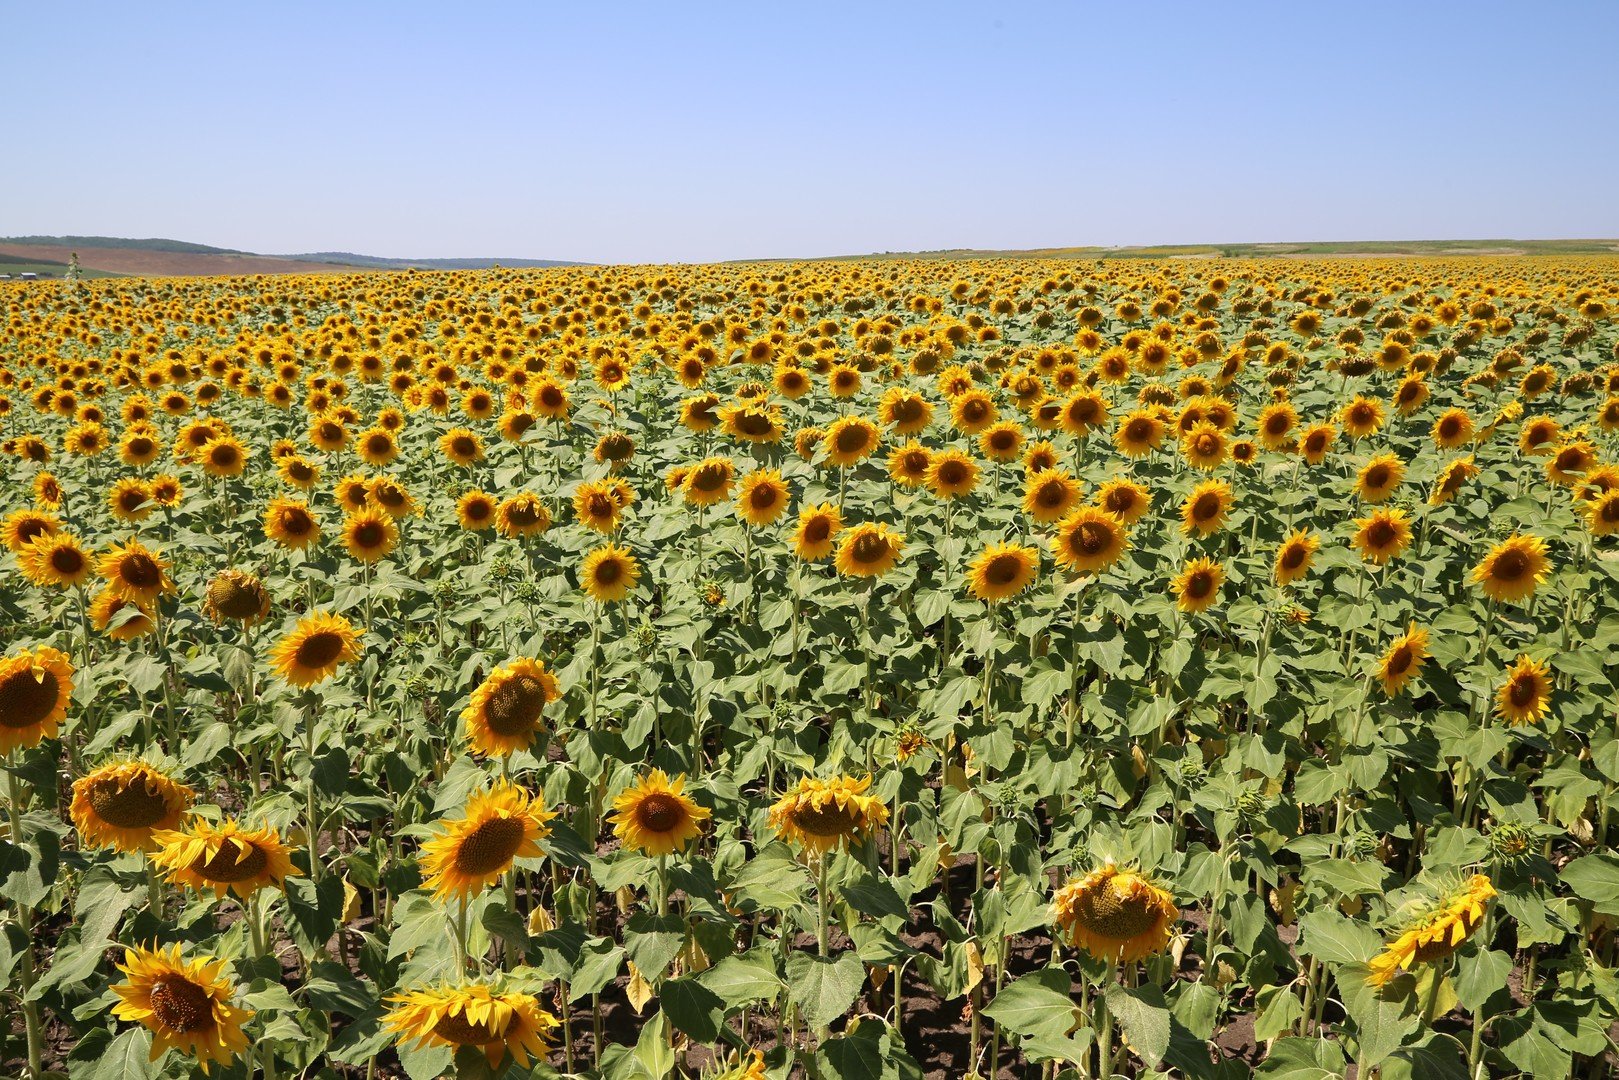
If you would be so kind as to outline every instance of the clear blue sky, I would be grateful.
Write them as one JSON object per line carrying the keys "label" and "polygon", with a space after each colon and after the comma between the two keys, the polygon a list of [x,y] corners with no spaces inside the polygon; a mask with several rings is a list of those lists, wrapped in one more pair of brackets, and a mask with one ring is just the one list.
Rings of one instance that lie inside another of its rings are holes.
{"label": "clear blue sky", "polygon": [[0,233],[161,236],[272,253],[335,249],[404,257],[501,256],[616,262],[685,261],[943,248],[1282,240],[1619,237],[1619,3],[1440,3],[938,4],[773,2],[742,4],[62,4],[41,0],[0,0],[6,43],[0,71]]}

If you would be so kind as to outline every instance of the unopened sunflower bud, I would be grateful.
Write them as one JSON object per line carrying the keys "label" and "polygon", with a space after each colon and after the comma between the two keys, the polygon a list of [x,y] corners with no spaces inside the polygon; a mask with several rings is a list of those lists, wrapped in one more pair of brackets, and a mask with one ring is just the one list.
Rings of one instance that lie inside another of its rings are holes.
{"label": "unopened sunflower bud", "polygon": [[1528,855],[1531,849],[1532,835],[1528,827],[1518,822],[1504,822],[1489,832],[1487,840],[1491,854],[1496,859],[1502,861],[1513,861],[1521,859]]}

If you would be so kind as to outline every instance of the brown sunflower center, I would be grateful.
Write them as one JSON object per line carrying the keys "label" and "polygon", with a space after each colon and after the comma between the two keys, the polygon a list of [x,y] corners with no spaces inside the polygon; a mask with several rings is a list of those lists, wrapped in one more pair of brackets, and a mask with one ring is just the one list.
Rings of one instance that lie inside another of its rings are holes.
{"label": "brown sunflower center", "polygon": [[683,825],[688,817],[685,807],[675,795],[665,792],[655,792],[642,798],[635,810],[637,824],[644,830],[659,833],[669,833]]}
{"label": "brown sunflower center", "polygon": [[211,859],[205,853],[197,856],[187,868],[210,882],[233,883],[248,880],[262,873],[268,865],[268,856],[264,850],[253,844],[241,841],[246,849],[239,849],[235,843],[225,842]]}
{"label": "brown sunflower center", "polygon": [[948,486],[957,486],[963,484],[966,480],[968,471],[966,466],[960,462],[951,460],[940,465],[938,472],[938,476],[941,483]]}
{"label": "brown sunflower center", "polygon": [[850,426],[840,429],[834,440],[837,449],[841,452],[846,454],[859,452],[866,447],[868,440],[866,431],[858,426]]}
{"label": "brown sunflower center", "polygon": [[1187,596],[1193,599],[1203,599],[1212,591],[1213,583],[1212,575],[1205,571],[1200,570],[1190,575],[1186,582],[1184,591]]}
{"label": "brown sunflower center", "polygon": [[263,596],[262,587],[254,580],[243,577],[229,577],[221,575],[210,582],[207,592],[208,599],[215,611],[229,619],[244,620],[258,615],[261,609]]}
{"label": "brown sunflower center", "polygon": [[1131,421],[1126,430],[1127,437],[1131,440],[1137,442],[1144,442],[1149,438],[1153,428],[1151,421],[1144,419],[1137,419]]}
{"label": "brown sunflower center", "polygon": [[885,538],[876,533],[863,533],[855,538],[851,551],[851,556],[856,563],[869,564],[879,562],[889,554],[889,546]]}
{"label": "brown sunflower center", "polygon": [[720,490],[726,483],[728,478],[724,470],[718,468],[706,467],[697,470],[691,477],[691,483],[694,489],[701,492],[708,493]]}
{"label": "brown sunflower center", "polygon": [[1366,534],[1368,544],[1375,549],[1379,549],[1391,545],[1395,538],[1395,531],[1393,525],[1387,521],[1381,519],[1371,523],[1368,527]]}
{"label": "brown sunflower center", "polygon": [[313,519],[308,513],[296,508],[288,508],[283,510],[280,516],[280,525],[282,530],[289,535],[300,536],[309,532],[313,525]]}
{"label": "brown sunflower center", "polygon": [[44,669],[38,678],[30,667],[15,672],[0,683],[0,726],[15,729],[24,729],[38,724],[49,716],[58,702],[60,687],[56,674]]}
{"label": "brown sunflower center", "polygon": [[922,416],[923,403],[920,399],[907,397],[898,400],[893,404],[892,414],[894,421],[901,424],[913,422]]}
{"label": "brown sunflower center", "polygon": [[167,802],[161,793],[150,790],[142,778],[123,784],[110,777],[93,783],[89,788],[88,799],[98,819],[119,828],[132,829],[149,828],[164,818],[168,811]]}
{"label": "brown sunflower center", "polygon": [[502,1037],[502,1033],[495,1031],[488,1022],[476,1023],[469,1022],[462,1014],[445,1014],[435,1025],[433,1029],[434,1034],[456,1045],[481,1045],[496,1041]]}
{"label": "brown sunflower center", "polygon": [[594,570],[594,579],[598,584],[606,586],[615,584],[623,578],[624,568],[617,559],[607,558],[598,563]]}
{"label": "brown sunflower center", "polygon": [[507,516],[514,526],[524,527],[535,524],[539,521],[538,505],[527,502],[520,502],[509,507]]}
{"label": "brown sunflower center", "polygon": [[753,488],[749,495],[750,506],[758,510],[767,510],[773,508],[778,503],[778,495],[776,489],[770,485],[762,484]]}
{"label": "brown sunflower center", "polygon": [[161,571],[156,562],[148,555],[137,552],[126,556],[119,564],[119,577],[130,586],[145,589],[156,588],[161,580]]}
{"label": "brown sunflower center", "polygon": [[1076,907],[1076,919],[1091,933],[1114,941],[1125,941],[1152,930],[1159,920],[1159,914],[1149,897],[1142,895],[1130,895],[1120,888],[1116,878],[1111,878],[1098,888],[1084,891]]}
{"label": "brown sunflower center", "polygon": [[471,876],[484,876],[504,871],[511,862],[526,833],[522,820],[510,817],[492,817],[477,826],[463,837],[456,850],[455,867],[460,873]]}
{"label": "brown sunflower center", "polygon": [[300,643],[295,656],[295,661],[299,667],[310,669],[324,668],[336,662],[343,652],[345,642],[343,636],[337,632],[328,630],[311,633]]}
{"label": "brown sunflower center", "polygon": [[1527,707],[1538,701],[1539,695],[1539,689],[1537,681],[1532,677],[1517,677],[1511,682],[1508,692],[1509,699],[1514,706],[1521,708]]}
{"label": "brown sunflower center", "polygon": [[1221,501],[1217,495],[1210,493],[1202,494],[1194,503],[1192,510],[1194,519],[1200,521],[1208,521],[1218,516],[1221,508]]}
{"label": "brown sunflower center", "polygon": [[212,1028],[215,1024],[212,998],[205,989],[177,974],[168,974],[154,981],[150,993],[150,1006],[157,1020],[169,1031],[183,1033]]}
{"label": "brown sunflower center", "polygon": [[805,523],[803,532],[804,540],[809,543],[821,543],[827,540],[831,532],[831,521],[824,517],[816,517],[810,519]]}
{"label": "brown sunflower center", "polygon": [[1501,554],[1494,562],[1491,576],[1497,580],[1511,582],[1521,578],[1529,571],[1529,560],[1521,551],[1510,549]]}
{"label": "brown sunflower center", "polygon": [[1389,483],[1390,471],[1387,466],[1380,465],[1369,468],[1366,474],[1365,482],[1367,487],[1374,490],[1383,488]]}
{"label": "brown sunflower center", "polygon": [[992,584],[1000,586],[1008,585],[1016,581],[1019,576],[1022,565],[1021,560],[1016,555],[1000,555],[991,560],[984,572],[985,579]]}
{"label": "brown sunflower center", "polygon": [[385,536],[385,531],[380,523],[373,521],[366,521],[356,527],[353,534],[355,542],[359,547],[367,549],[377,547],[383,543]]}
{"label": "brown sunflower center", "polygon": [[1095,556],[1108,550],[1112,541],[1112,533],[1104,524],[1094,521],[1085,521],[1075,531],[1073,539],[1074,548],[1078,553],[1088,556]]}
{"label": "brown sunflower center", "polygon": [[540,715],[546,700],[544,683],[530,675],[519,675],[502,681],[491,693],[485,711],[489,727],[500,735],[511,736],[532,731]]}
{"label": "brown sunflower center", "polygon": [[634,452],[634,443],[629,437],[622,435],[610,435],[603,439],[600,445],[602,456],[609,461],[621,461],[626,459]]}
{"label": "brown sunflower center", "polygon": [[452,440],[451,445],[452,452],[459,457],[470,457],[474,455],[476,448],[474,440],[466,436],[458,436]]}
{"label": "brown sunflower center", "polygon": [[1387,673],[1391,676],[1400,676],[1407,672],[1412,666],[1414,659],[1414,655],[1408,646],[1402,646],[1391,655],[1387,664]]}
{"label": "brown sunflower center", "polygon": [[1118,489],[1110,492],[1103,503],[1109,511],[1117,515],[1123,516],[1132,510],[1135,505],[1135,496],[1130,490]]}
{"label": "brown sunflower center", "polygon": [[1281,564],[1285,570],[1296,570],[1303,564],[1308,551],[1301,545],[1293,545],[1283,550]]}
{"label": "brown sunflower center", "polygon": [[819,808],[801,806],[793,813],[793,822],[804,833],[819,837],[838,837],[852,835],[859,821],[859,815],[851,808],[830,802]]}

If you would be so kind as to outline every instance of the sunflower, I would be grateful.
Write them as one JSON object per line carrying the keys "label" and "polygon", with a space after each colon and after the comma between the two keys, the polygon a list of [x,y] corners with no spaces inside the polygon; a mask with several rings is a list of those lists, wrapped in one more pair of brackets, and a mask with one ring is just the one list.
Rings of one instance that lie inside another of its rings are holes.
{"label": "sunflower", "polygon": [[1114,433],[1114,441],[1117,448],[1128,457],[1138,458],[1148,455],[1161,443],[1166,431],[1166,424],[1153,409],[1137,409],[1125,416],[1120,422]]}
{"label": "sunflower", "polygon": [[859,577],[876,577],[887,573],[897,564],[904,541],[884,524],[862,523],[849,529],[838,546],[835,562],[836,571],[844,576]]}
{"label": "sunflower", "polygon": [[626,847],[636,849],[649,856],[663,856],[683,851],[689,843],[701,834],[701,823],[710,817],[710,812],[683,793],[685,778],[679,775],[671,779],[662,769],[653,769],[614,799],[614,833]]}
{"label": "sunflower", "polygon": [[157,553],[132,539],[128,543],[114,547],[98,559],[97,571],[107,582],[110,589],[118,596],[150,608],[162,595],[174,592],[175,588],[166,572],[170,564]]}
{"label": "sunflower", "polygon": [[1536,724],[1547,711],[1553,687],[1547,667],[1525,655],[1521,655],[1506,674],[1506,680],[1496,694],[1496,711],[1511,725]]}
{"label": "sunflower", "polygon": [[323,612],[316,612],[302,618],[272,649],[270,655],[270,664],[284,680],[295,686],[307,687],[332,677],[341,665],[359,660],[361,654],[359,634],[344,616]]}
{"label": "sunflower", "polygon": [[1359,471],[1355,487],[1356,494],[1364,502],[1375,504],[1387,501],[1402,482],[1405,472],[1405,464],[1393,453],[1384,453],[1374,457]]}
{"label": "sunflower", "polygon": [[932,420],[933,407],[921,394],[896,385],[884,392],[878,407],[879,420],[899,435],[911,435],[919,433],[927,428]]}
{"label": "sunflower", "polygon": [[266,509],[263,524],[265,535],[278,545],[289,550],[304,549],[318,541],[320,534],[319,524],[305,500],[282,497],[271,500]]}
{"label": "sunflower", "polygon": [[862,382],[861,375],[858,369],[848,364],[834,364],[827,373],[828,389],[831,396],[836,399],[849,399],[858,393]]}
{"label": "sunflower", "polygon": [[418,506],[416,501],[402,484],[391,477],[379,476],[370,481],[367,490],[367,498],[369,503],[379,507],[395,519],[412,516],[417,513]]}
{"label": "sunflower", "polygon": [[579,570],[580,587],[596,602],[604,604],[623,601],[635,587],[641,575],[638,562],[628,549],[609,543],[588,553],[581,562]]}
{"label": "sunflower", "polygon": [[605,534],[612,534],[620,525],[621,505],[615,496],[613,485],[603,482],[596,481],[581,483],[575,490],[572,503],[576,519],[588,529]]}
{"label": "sunflower", "polygon": [[1105,510],[1093,507],[1081,507],[1064,519],[1058,527],[1051,542],[1056,563],[1077,574],[1096,573],[1107,568],[1120,558],[1129,545],[1125,524],[1115,515]]}
{"label": "sunflower", "polygon": [[1064,470],[1056,468],[1047,468],[1031,474],[1026,478],[1022,510],[1037,523],[1046,524],[1063,520],[1072,512],[1082,496],[1081,485]]}
{"label": "sunflower", "polygon": [[1529,598],[1548,575],[1547,544],[1537,536],[1515,535],[1495,545],[1471,573],[1472,580],[1481,586],[1490,599],[1501,602],[1513,603]]}
{"label": "sunflower", "polygon": [[904,487],[918,487],[925,483],[932,460],[932,452],[914,439],[896,448],[890,453],[887,463],[890,478],[897,484]]}
{"label": "sunflower", "polygon": [[1378,663],[1377,674],[1387,697],[1397,697],[1403,690],[1408,682],[1419,674],[1428,656],[1429,631],[1418,627],[1413,621],[1405,633],[1395,639]]}
{"label": "sunflower", "polygon": [[319,466],[297,453],[283,457],[277,461],[277,471],[282,481],[289,486],[301,490],[311,490],[318,484],[321,470]]}
{"label": "sunflower", "polygon": [[493,497],[480,490],[471,490],[461,495],[457,501],[457,516],[460,527],[467,531],[480,531],[493,529],[496,523],[497,503]]}
{"label": "sunflower", "polygon": [[387,556],[396,547],[400,531],[391,516],[375,508],[369,507],[346,516],[341,531],[342,540],[350,555],[361,562],[373,563]]}
{"label": "sunflower", "polygon": [[205,473],[217,477],[233,477],[241,475],[245,470],[248,457],[246,447],[232,435],[221,435],[204,444],[198,453],[198,461]]}
{"label": "sunflower", "polygon": [[496,528],[503,537],[527,537],[544,533],[551,526],[551,515],[537,495],[530,493],[521,493],[507,497],[500,503],[496,512]]}
{"label": "sunflower", "polygon": [[364,508],[369,501],[369,481],[365,476],[358,474],[351,474],[340,479],[334,487],[334,496],[339,506],[347,513]]}
{"label": "sunflower", "polygon": [[422,845],[420,862],[425,875],[425,884],[441,902],[456,896],[463,900],[495,882],[511,868],[515,859],[542,856],[538,842],[551,832],[546,823],[556,816],[511,783],[502,780],[490,791],[471,794],[461,819],[440,822],[438,835]]}
{"label": "sunflower", "polygon": [[172,508],[178,506],[182,500],[184,492],[182,484],[177,477],[167,474],[160,474],[152,478],[150,482],[151,497],[158,506],[165,508]]}
{"label": "sunflower", "polygon": [[990,545],[969,564],[968,571],[969,590],[975,598],[986,602],[995,603],[1014,596],[1032,584],[1038,574],[1039,558],[1037,550],[1031,547],[1000,543]]}
{"label": "sunflower", "polygon": [[518,658],[498,667],[485,678],[473,692],[468,706],[461,713],[467,740],[474,750],[489,756],[502,757],[531,746],[541,727],[543,708],[561,696],[557,679],[539,660]]}
{"label": "sunflower", "polygon": [[528,1070],[530,1058],[543,1059],[550,1048],[553,1030],[559,1025],[557,1019],[542,1008],[539,1000],[530,994],[503,990],[483,983],[464,983],[413,990],[388,997],[392,1006],[385,1019],[385,1029],[399,1034],[401,1042],[414,1042],[417,1047],[481,1048],[491,1069],[497,1069],[509,1052],[521,1069]]}
{"label": "sunflower", "polygon": [[1519,444],[1520,452],[1527,455],[1536,456],[1550,453],[1554,445],[1561,440],[1563,432],[1561,425],[1554,419],[1547,417],[1537,417],[1525,422],[1520,429]]}
{"label": "sunflower", "polygon": [[224,569],[211,579],[205,590],[204,612],[216,623],[228,621],[250,626],[260,621],[269,614],[271,600],[267,589],[256,575],[235,569]]}
{"label": "sunflower", "polygon": [[565,388],[552,379],[542,379],[532,388],[531,397],[534,415],[550,420],[560,420],[566,418],[570,410],[570,396]]}
{"label": "sunflower", "polygon": [[719,502],[729,497],[735,470],[734,463],[728,457],[709,457],[691,467],[681,485],[682,495],[686,502],[694,506],[705,507]]}
{"label": "sunflower", "polygon": [[1189,613],[1198,613],[1206,610],[1218,601],[1225,578],[1223,567],[1211,559],[1199,557],[1186,564],[1171,582],[1171,591],[1175,595],[1178,609]]}
{"label": "sunflower", "polygon": [[746,442],[761,444],[771,444],[779,442],[784,434],[778,407],[755,402],[748,402],[737,405],[724,407],[718,410],[724,431],[727,436]]}
{"label": "sunflower", "polygon": [[0,661],[0,754],[9,754],[13,749],[34,747],[44,738],[55,738],[71,703],[73,666],[66,655],[47,645],[25,650]]}
{"label": "sunflower", "polygon": [[1577,484],[1583,475],[1597,464],[1596,448],[1589,442],[1582,439],[1571,439],[1559,447],[1547,461],[1545,467],[1547,479],[1556,486],[1571,487]]}
{"label": "sunflower", "polygon": [[[592,451],[593,460],[599,463],[608,464],[612,470],[616,472],[628,463],[634,455],[636,448],[634,440],[624,432],[611,431],[601,435]],[[758,438],[753,441],[774,441]]]}
{"label": "sunflower", "polygon": [[775,469],[759,469],[750,473],[741,480],[736,501],[739,515],[745,522],[760,527],[769,525],[786,512],[790,499],[790,493],[782,478],[780,471]]}
{"label": "sunflower", "polygon": [[60,532],[62,522],[53,513],[20,508],[8,515],[0,525],[0,539],[7,549],[19,554],[37,539]]}
{"label": "sunflower", "polygon": [[1181,452],[1189,464],[1196,468],[1211,470],[1218,468],[1226,460],[1229,450],[1224,433],[1212,423],[1205,421],[1196,425],[1182,437]]}
{"label": "sunflower", "polygon": [[155,505],[151,499],[149,483],[138,477],[124,477],[117,481],[108,493],[108,506],[115,519],[132,523],[141,521],[149,517]]}
{"label": "sunflower", "polygon": [[94,564],[90,554],[81,545],[77,538],[66,532],[52,532],[37,537],[18,554],[19,567],[26,578],[36,585],[69,588],[80,585],[91,577],[94,571]]}
{"label": "sunflower", "polygon": [[837,509],[829,502],[801,507],[797,524],[792,536],[792,545],[795,556],[803,561],[814,562],[828,558],[833,552],[837,535],[842,530],[842,521]]}
{"label": "sunflower", "polygon": [[1275,560],[1274,575],[1278,585],[1287,585],[1302,579],[1308,574],[1314,556],[1320,547],[1320,539],[1307,529],[1298,529],[1291,534],[1278,549]]}
{"label": "sunflower", "polygon": [[1224,527],[1233,502],[1232,492],[1228,484],[1221,480],[1207,480],[1196,485],[1182,503],[1183,532],[1190,535],[1208,536]]}
{"label": "sunflower", "polygon": [[738,1057],[730,1069],[720,1074],[717,1080],[770,1080],[763,1053],[757,1050],[752,1050],[744,1057]]}
{"label": "sunflower", "polygon": [[869,776],[857,780],[847,775],[829,780],[805,778],[774,803],[769,813],[770,824],[782,838],[808,854],[824,855],[863,836],[869,836],[888,821],[888,808],[880,798],[865,794],[873,782]]}
{"label": "sunflower", "polygon": [[1024,434],[1014,421],[1001,421],[991,425],[978,434],[979,448],[988,459],[999,462],[1009,462],[1015,460],[1020,454],[1024,441]]}
{"label": "sunflower", "polygon": [[933,454],[926,481],[930,491],[937,497],[948,500],[958,499],[972,492],[977,484],[980,468],[973,459],[961,451],[947,450]]}
{"label": "sunflower", "polygon": [[1096,504],[1119,519],[1126,526],[1135,525],[1151,508],[1152,494],[1147,487],[1137,482],[1121,477],[1116,477],[1098,487],[1095,498]]}
{"label": "sunflower", "polygon": [[952,398],[950,405],[951,422],[961,432],[968,435],[976,435],[996,422],[998,418],[998,410],[992,398],[982,390],[970,389]]}
{"label": "sunflower", "polygon": [[876,450],[881,436],[878,427],[868,419],[858,416],[845,416],[836,420],[828,427],[824,443],[829,463],[842,467],[853,465]]}
{"label": "sunflower", "polygon": [[1474,874],[1466,882],[1451,890],[1426,912],[1422,913],[1379,954],[1368,963],[1367,984],[1380,987],[1387,984],[1401,971],[1419,963],[1434,963],[1451,955],[1483,923],[1487,905],[1497,894],[1486,875]]}
{"label": "sunflower", "polygon": [[680,409],[680,424],[693,432],[701,433],[711,430],[722,422],[715,411],[720,406],[720,397],[712,392],[683,400]]}
{"label": "sunflower", "polygon": [[1270,450],[1280,450],[1287,446],[1291,440],[1291,434],[1298,421],[1297,412],[1289,402],[1277,402],[1266,406],[1259,414],[1256,425],[1260,444]]}
{"label": "sunflower", "polygon": [[137,467],[143,467],[157,460],[161,453],[161,446],[155,434],[155,429],[147,426],[128,430],[121,439],[119,449],[120,460],[125,464]]}
{"label": "sunflower", "polygon": [[1375,433],[1382,425],[1386,416],[1384,407],[1380,402],[1362,395],[1357,395],[1340,412],[1340,420],[1346,433],[1352,438],[1359,438]]}
{"label": "sunflower", "polygon": [[1474,421],[1464,409],[1452,408],[1441,414],[1432,426],[1431,435],[1434,442],[1440,449],[1453,449],[1466,443],[1473,437],[1475,429]]}
{"label": "sunflower", "polygon": [[1135,870],[1121,869],[1110,861],[1082,878],[1072,879],[1054,893],[1050,918],[1068,943],[1108,963],[1132,963],[1162,950],[1169,944],[1171,927],[1180,915],[1172,895]]}
{"label": "sunflower", "polygon": [[82,848],[111,847],[119,851],[152,850],[155,832],[176,829],[195,796],[193,790],[142,760],[124,760],[101,765],[73,783],[70,816],[78,832]]}
{"label": "sunflower", "polygon": [[153,1033],[150,1058],[153,1062],[171,1049],[196,1059],[206,1075],[210,1062],[227,1066],[248,1051],[248,1040],[242,1028],[256,1013],[231,1005],[237,989],[224,974],[226,962],[207,955],[184,961],[180,944],[166,948],[124,950],[124,962],[116,967],[129,978],[112,988],[120,1000],[110,1010],[116,1019],[139,1022]]}
{"label": "sunflower", "polygon": [[329,453],[340,450],[347,445],[349,433],[341,421],[331,416],[318,416],[310,424],[307,434],[308,441],[316,449]]}
{"label": "sunflower", "polygon": [[34,478],[32,488],[35,504],[41,508],[50,510],[59,509],[65,496],[56,476],[48,472],[40,472]]}
{"label": "sunflower", "polygon": [[1299,452],[1308,465],[1318,465],[1323,461],[1336,439],[1337,429],[1330,424],[1321,423],[1313,425],[1304,431],[1298,441]]}
{"label": "sunflower", "polygon": [[1411,542],[1412,534],[1406,513],[1402,510],[1380,510],[1373,511],[1369,517],[1356,520],[1357,529],[1351,541],[1363,560],[1378,565],[1383,565],[1404,552]]}
{"label": "sunflower", "polygon": [[125,599],[109,586],[102,589],[88,605],[87,614],[94,629],[116,641],[129,641],[153,632],[157,628],[150,609],[137,602]]}
{"label": "sunflower", "polygon": [[445,458],[457,466],[466,467],[485,459],[485,449],[479,436],[468,428],[458,427],[451,429],[439,438],[438,445]]}
{"label": "sunflower", "polygon": [[1589,529],[1593,535],[1600,536],[1610,535],[1619,532],[1619,488],[1604,492],[1590,501],[1585,510]]}
{"label": "sunflower", "polygon": [[1106,398],[1092,390],[1080,390],[1071,395],[1060,408],[1060,424],[1064,432],[1077,439],[1084,438],[1092,429],[1101,427],[1107,420],[1109,413],[1109,405]]}
{"label": "sunflower", "polygon": [[150,861],[165,872],[168,881],[200,891],[211,888],[217,897],[230,892],[244,898],[264,887],[282,888],[285,878],[299,874],[289,858],[290,851],[274,828],[245,829],[229,818],[217,825],[195,815],[180,827],[153,832]]}

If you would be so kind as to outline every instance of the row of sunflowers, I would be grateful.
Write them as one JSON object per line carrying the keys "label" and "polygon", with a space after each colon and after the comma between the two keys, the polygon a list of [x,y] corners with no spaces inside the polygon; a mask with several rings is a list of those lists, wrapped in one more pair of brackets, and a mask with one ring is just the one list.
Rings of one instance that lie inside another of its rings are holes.
{"label": "row of sunflowers", "polygon": [[766,1078],[1607,1075],[1617,1064],[1619,858],[1609,837],[1619,781],[1619,264],[1602,257],[1318,261],[891,261],[38,283],[0,287],[0,741],[9,829],[0,846],[1,1073],[22,1076]]}

